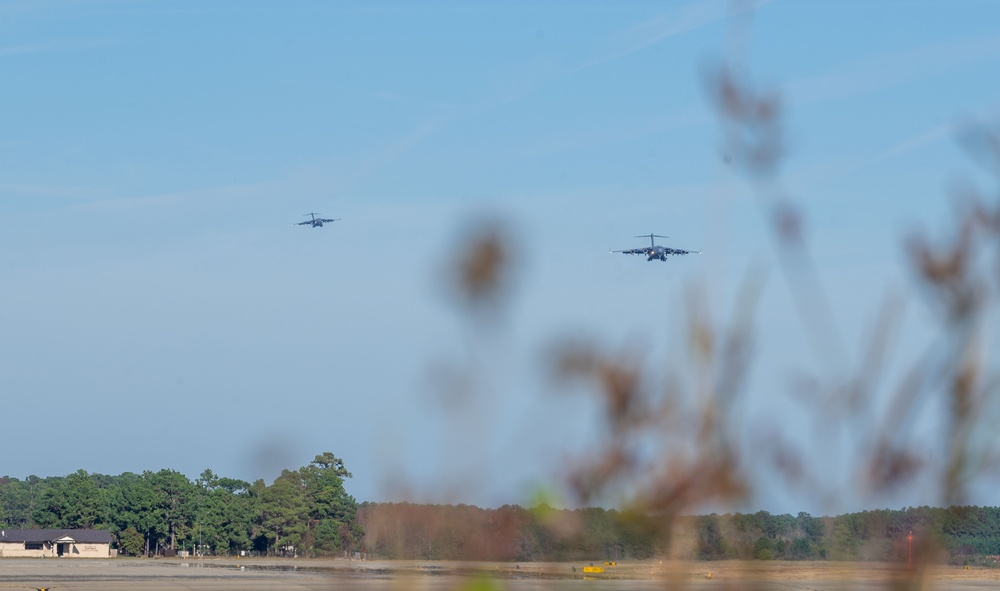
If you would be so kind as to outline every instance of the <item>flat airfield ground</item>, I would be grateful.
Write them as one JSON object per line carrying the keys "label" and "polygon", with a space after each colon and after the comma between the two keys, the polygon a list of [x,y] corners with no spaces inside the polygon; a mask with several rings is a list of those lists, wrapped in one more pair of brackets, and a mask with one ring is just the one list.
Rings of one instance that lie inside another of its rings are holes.
{"label": "flat airfield ground", "polygon": [[920,580],[895,565],[872,563],[802,562],[693,562],[649,561],[620,563],[595,574],[582,572],[590,563],[492,563],[436,561],[356,561],[332,559],[144,559],[123,558],[104,560],[78,559],[0,559],[0,589],[58,589],[62,591],[110,589],[235,591],[240,590],[458,590],[462,591],[615,590],[687,589],[693,591],[741,590],[758,591],[773,590],[832,591],[894,589],[904,588],[949,591],[1000,589],[1000,569],[936,566],[928,569]]}

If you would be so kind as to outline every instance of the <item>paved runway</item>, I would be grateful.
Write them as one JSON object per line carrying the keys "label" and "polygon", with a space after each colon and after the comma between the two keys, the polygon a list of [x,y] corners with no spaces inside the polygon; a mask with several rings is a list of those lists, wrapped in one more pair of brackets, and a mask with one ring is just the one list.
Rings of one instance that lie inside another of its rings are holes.
{"label": "paved runway", "polygon": [[[769,569],[750,562],[740,568],[720,563],[689,563],[674,569],[643,563],[610,568],[602,575],[586,576],[569,564],[533,564],[441,563],[423,561],[369,562],[339,560],[211,559],[124,559],[102,560],[66,559],[0,559],[0,589],[116,590],[273,591],[339,590],[488,591],[642,591],[663,589],[695,591],[868,591],[911,589],[947,591],[973,591],[1000,588],[1000,570],[971,572],[954,569],[938,572],[924,581],[927,587],[920,587],[917,579],[906,585],[887,567],[864,565],[853,571],[819,566],[808,570],[789,570],[795,567]],[[711,579],[706,576],[710,568],[716,573]]]}

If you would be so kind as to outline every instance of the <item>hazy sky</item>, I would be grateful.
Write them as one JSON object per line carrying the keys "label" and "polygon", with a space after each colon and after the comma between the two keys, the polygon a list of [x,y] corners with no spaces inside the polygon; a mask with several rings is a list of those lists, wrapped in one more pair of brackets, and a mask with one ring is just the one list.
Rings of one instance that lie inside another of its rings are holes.
{"label": "hazy sky", "polygon": [[[782,93],[788,156],[781,169],[789,191],[805,211],[810,248],[853,366],[885,295],[912,292],[901,246],[905,232],[920,227],[943,229],[951,184],[977,174],[954,136],[968,121],[996,122],[1000,113],[1000,1],[786,0],[758,2],[749,27],[734,37],[728,2],[253,2],[11,1],[0,4],[0,286],[0,391],[4,397],[0,471],[15,477],[175,469],[195,478],[205,467],[225,476],[268,480],[326,450],[342,457],[354,475],[347,488],[358,500],[410,499],[495,505],[527,502],[539,488],[557,488],[568,459],[584,456],[599,424],[597,405],[581,391],[559,392],[548,378],[546,351],[562,337],[589,338],[610,352],[632,351],[651,373],[685,370],[684,334],[691,292],[699,295],[720,325],[730,317],[746,273],[761,269],[767,279],[756,316],[755,361],[741,414],[748,431],[786,419],[792,436],[812,429],[790,386],[796,367],[816,368],[781,274],[764,215],[744,180],[724,158],[722,129],[705,92],[704,73],[726,57],[749,66],[754,82]],[[445,286],[446,269],[481,219],[502,219],[516,240],[518,263],[510,304],[496,330],[478,335]],[[931,486],[882,501],[849,500],[837,508],[763,482],[751,505],[777,512],[852,510],[873,502],[897,506],[937,503]],[[662,243],[705,253],[653,263],[607,252],[644,244],[634,234],[668,234]],[[905,316],[900,358],[928,338],[918,297]],[[442,393],[440,374],[470,372],[469,392]],[[320,229],[292,225],[310,211],[344,219]]]}

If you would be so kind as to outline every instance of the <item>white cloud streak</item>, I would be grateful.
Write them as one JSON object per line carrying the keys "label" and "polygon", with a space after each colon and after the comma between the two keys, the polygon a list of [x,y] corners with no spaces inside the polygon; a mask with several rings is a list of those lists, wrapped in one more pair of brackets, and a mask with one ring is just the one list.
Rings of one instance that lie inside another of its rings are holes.
{"label": "white cloud streak", "polygon": [[795,104],[807,104],[835,101],[858,96],[900,85],[913,80],[927,77],[960,66],[1000,56],[1000,36],[990,36],[985,38],[967,39],[931,45],[865,58],[863,62],[846,66],[835,72],[793,81],[785,85],[787,94]]}
{"label": "white cloud streak", "polygon": [[108,40],[59,40],[55,41],[4,46],[6,47],[0,47],[0,57],[7,56],[13,56],[28,55],[42,53],[71,52],[84,50],[88,50],[115,45],[119,42]]}
{"label": "white cloud streak", "polygon": [[616,47],[600,57],[574,69],[575,72],[617,60],[645,49],[669,38],[690,32],[740,14],[757,10],[775,0],[756,0],[747,2],[735,8],[732,3],[724,0],[706,0],[665,12],[611,36],[608,43]]}
{"label": "white cloud streak", "polygon": [[11,195],[44,198],[54,198],[76,200],[84,200],[92,198],[101,193],[100,189],[89,187],[66,186],[60,185],[4,183],[0,183],[0,195],[7,196]]}

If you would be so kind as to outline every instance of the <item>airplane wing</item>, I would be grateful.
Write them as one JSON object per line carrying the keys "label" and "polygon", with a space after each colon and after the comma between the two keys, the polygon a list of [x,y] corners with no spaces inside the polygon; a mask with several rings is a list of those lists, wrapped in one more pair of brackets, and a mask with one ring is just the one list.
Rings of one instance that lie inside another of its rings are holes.
{"label": "airplane wing", "polygon": [[701,254],[701,251],[689,251],[681,249],[669,248],[665,248],[665,254],[670,255],[676,255],[697,254]]}
{"label": "airplane wing", "polygon": [[334,219],[318,219],[317,221],[324,223],[330,223],[336,221],[337,221],[341,218],[338,218]]}
{"label": "airplane wing", "polygon": [[294,224],[297,225],[309,225],[313,224],[313,221],[312,220],[309,220],[301,222]]}
{"label": "airplane wing", "polygon": [[647,249],[628,249],[626,250],[611,250],[610,253],[619,253],[633,255],[647,255]]}

